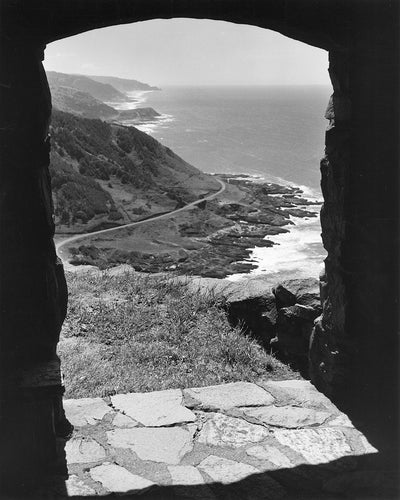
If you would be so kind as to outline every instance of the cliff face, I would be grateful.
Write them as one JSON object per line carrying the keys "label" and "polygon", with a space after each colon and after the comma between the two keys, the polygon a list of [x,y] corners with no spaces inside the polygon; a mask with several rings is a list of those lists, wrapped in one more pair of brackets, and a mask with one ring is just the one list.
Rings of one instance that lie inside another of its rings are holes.
{"label": "cliff face", "polygon": [[105,102],[110,101],[123,101],[127,98],[122,92],[120,92],[111,85],[106,83],[97,82],[90,78],[82,75],[78,75],[66,74],[52,71],[48,71],[47,76],[50,87],[60,86],[73,88],[90,94],[95,98]]}
{"label": "cliff face", "polygon": [[112,85],[116,89],[122,92],[144,91],[161,90],[157,87],[148,85],[148,84],[136,80],[130,79],[125,79],[116,77],[108,76],[96,76],[90,75],[90,78],[95,81]]}
{"label": "cliff face", "polygon": [[50,86],[52,97],[52,103],[53,107],[61,111],[72,113],[87,118],[97,118],[105,120],[115,117],[118,113],[115,109],[99,100],[95,98],[87,92],[81,91],[71,87],[57,85],[53,83]]}
{"label": "cliff face", "polygon": [[132,127],[113,125],[97,120],[81,118],[68,113],[53,111],[51,130],[53,145],[51,164],[52,183],[56,220],[60,231],[88,231],[94,226],[129,222],[138,218],[157,212],[172,210],[178,205],[188,203],[209,192],[218,190],[220,186],[216,180],[194,168],[150,136]]}
{"label": "cliff face", "polygon": [[[52,98],[52,105],[54,109],[70,113],[86,118],[97,118],[103,120],[122,122],[129,122],[129,125],[155,120],[161,115],[152,108],[148,107],[123,110],[118,110],[106,103],[112,101],[125,101],[130,100],[135,103],[135,100],[128,97],[125,93],[135,90],[155,90],[155,87],[151,87],[135,80],[126,80],[110,77],[89,77],[52,72],[48,72],[48,77]],[[111,85],[107,83],[97,82],[94,78],[104,79],[104,81],[112,81],[116,80],[121,92]]]}

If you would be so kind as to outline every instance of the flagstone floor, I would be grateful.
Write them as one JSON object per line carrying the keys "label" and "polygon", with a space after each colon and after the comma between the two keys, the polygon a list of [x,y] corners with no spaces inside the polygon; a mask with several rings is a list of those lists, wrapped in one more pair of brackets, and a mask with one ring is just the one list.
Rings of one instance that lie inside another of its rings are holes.
{"label": "flagstone floor", "polygon": [[[244,382],[190,389],[114,395],[108,398],[65,400],[66,415],[75,428],[72,438],[62,444],[70,478],[49,485],[42,498],[89,497],[116,495],[163,499],[298,499],[373,498],[387,498],[396,479],[388,471],[368,471],[368,459],[378,452],[353,425],[349,419],[306,380],[268,381],[261,386]],[[377,488],[382,496],[376,497]]]}

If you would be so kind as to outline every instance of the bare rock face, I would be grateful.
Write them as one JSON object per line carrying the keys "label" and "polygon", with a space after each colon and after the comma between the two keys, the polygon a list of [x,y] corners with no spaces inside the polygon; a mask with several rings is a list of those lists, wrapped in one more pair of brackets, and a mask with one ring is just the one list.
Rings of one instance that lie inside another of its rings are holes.
{"label": "bare rock face", "polygon": [[232,324],[237,325],[241,324],[247,333],[252,333],[257,339],[263,343],[268,344],[270,340],[274,337],[277,317],[277,311],[273,294],[268,290],[264,290],[260,296],[229,302],[228,309],[229,317]]}
{"label": "bare rock face", "polygon": [[298,279],[286,280],[276,286],[273,290],[278,307],[286,307],[298,304],[318,309],[321,308],[319,283],[318,279],[310,278]]}
{"label": "bare rock face", "polygon": [[308,356],[309,342],[313,327],[314,320],[319,316],[319,311],[314,308],[297,304],[292,306],[279,309],[277,320],[277,337],[280,348],[287,356]]}
{"label": "bare rock face", "polygon": [[308,373],[308,363],[310,339],[315,320],[322,312],[319,280],[312,278],[286,280],[279,284],[274,284],[269,276],[258,276],[235,282],[217,279],[195,278],[189,283],[190,287],[200,293],[206,293],[210,291],[224,297],[230,322],[235,326],[240,325],[245,332],[256,338],[266,348],[273,347],[274,351],[286,360],[291,361],[306,374]]}
{"label": "bare rock face", "polygon": [[276,337],[271,340],[271,344],[276,351],[286,359],[293,362],[306,374],[308,373],[308,363],[310,339],[316,318],[321,314],[322,310],[320,298],[320,292],[318,280],[311,278],[306,279],[299,279],[287,280],[273,288],[273,292],[277,309],[276,328]]}
{"label": "bare rock face", "polygon": [[275,328],[277,316],[276,302],[272,290],[272,286],[271,279],[267,276],[260,276],[235,283],[227,290],[226,298],[227,296],[229,318],[233,325],[241,325],[247,333],[249,333],[258,339],[263,345],[268,345],[270,341],[275,335]]}

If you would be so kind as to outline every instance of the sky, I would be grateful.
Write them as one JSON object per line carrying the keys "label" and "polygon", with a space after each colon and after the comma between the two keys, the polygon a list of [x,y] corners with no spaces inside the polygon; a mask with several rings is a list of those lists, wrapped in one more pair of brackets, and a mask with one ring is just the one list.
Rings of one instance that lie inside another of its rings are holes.
{"label": "sky", "polygon": [[182,19],[163,20],[159,19],[95,30],[48,44],[45,55],[45,69],[58,72],[114,76],[139,80],[154,85],[164,86],[171,85],[280,85],[329,84],[328,69],[328,55],[326,51],[293,40],[273,31],[246,25],[238,25],[221,21]]}

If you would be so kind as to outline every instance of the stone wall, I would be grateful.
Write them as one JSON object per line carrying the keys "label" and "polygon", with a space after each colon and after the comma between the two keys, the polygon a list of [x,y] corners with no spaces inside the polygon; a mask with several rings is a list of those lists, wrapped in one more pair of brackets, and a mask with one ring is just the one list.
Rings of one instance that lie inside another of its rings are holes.
{"label": "stone wall", "polygon": [[350,160],[351,106],[349,91],[349,77],[348,54],[330,52],[329,72],[333,88],[333,94],[330,99],[325,115],[329,123],[326,133],[326,155],[321,161],[321,185],[324,201],[321,211],[321,220],[323,244],[328,253],[325,263],[325,273],[320,276],[320,294],[323,312],[316,322],[310,345],[310,374],[312,382],[321,390],[333,398],[346,385],[349,374],[347,369],[352,350],[351,342],[345,334],[346,289],[342,266],[342,256],[345,237],[345,219],[344,208],[346,196],[346,186]]}
{"label": "stone wall", "polygon": [[396,335],[398,320],[398,259],[399,255],[398,152],[399,129],[398,122],[399,96],[398,45],[398,29],[393,29],[398,18],[398,2],[393,10],[387,4],[381,9],[371,2],[368,9],[359,9],[352,40],[347,51],[331,51],[329,70],[334,91],[327,112],[329,124],[326,136],[326,157],[321,161],[322,187],[325,202],[321,214],[323,243],[328,252],[325,267],[326,271],[321,280],[321,293],[323,312],[314,329],[310,351],[312,380],[323,391],[349,410],[378,419],[393,431],[397,417],[398,379],[398,341]]}
{"label": "stone wall", "polygon": [[66,310],[67,292],[62,266],[57,260],[53,239],[54,231],[53,212],[49,173],[49,142],[47,138],[51,109],[50,94],[42,64],[43,48],[30,42],[2,37],[0,41],[0,229],[0,440],[2,444],[0,455],[0,490],[9,482],[13,484],[21,469],[34,476],[45,471],[44,465],[54,461],[56,416],[61,407],[62,389],[59,361],[55,352]]}
{"label": "stone wall", "polygon": [[[334,92],[327,113],[326,155],[321,164],[323,190],[325,201],[321,216],[324,244],[328,252],[325,275],[321,281],[323,313],[314,330],[311,349],[312,376],[316,386],[344,405],[371,413],[385,423],[384,428],[397,429],[398,360],[398,234],[399,82],[399,2],[388,0],[338,0],[332,1],[302,0],[228,0],[212,1],[104,0],[95,4],[88,0],[54,0],[50,2],[14,0],[0,3],[1,69],[0,104],[1,108],[0,189],[0,314],[2,367],[25,363],[33,352],[37,361],[52,360],[63,313],[65,290],[63,276],[56,264],[52,239],[51,202],[47,174],[48,154],[45,141],[49,111],[48,92],[40,60],[43,45],[57,39],[100,27],[155,18],[188,17],[218,19],[260,26],[330,51],[330,71]],[[2,402],[1,427],[10,422],[17,409]],[[15,436],[24,424],[14,424]],[[1,397],[10,387],[3,382]],[[4,465],[11,462],[2,451]],[[26,105],[21,113],[21,94]]]}

